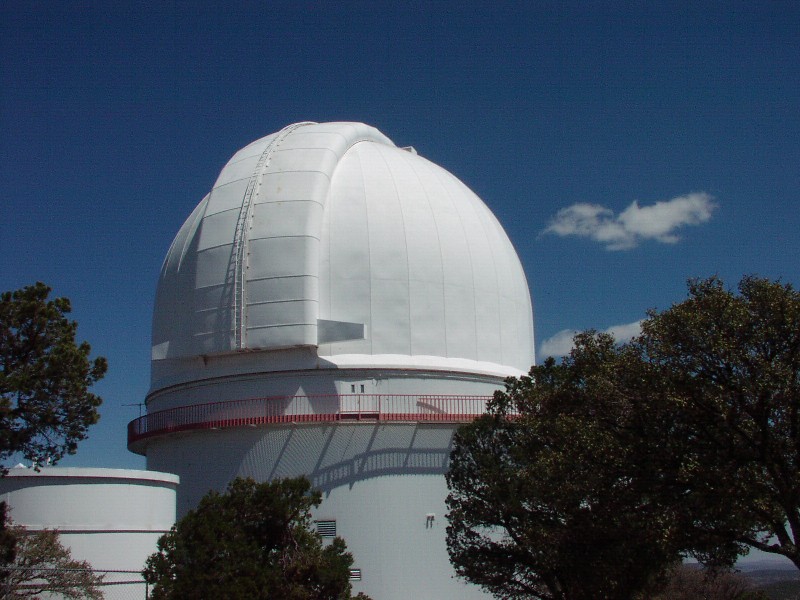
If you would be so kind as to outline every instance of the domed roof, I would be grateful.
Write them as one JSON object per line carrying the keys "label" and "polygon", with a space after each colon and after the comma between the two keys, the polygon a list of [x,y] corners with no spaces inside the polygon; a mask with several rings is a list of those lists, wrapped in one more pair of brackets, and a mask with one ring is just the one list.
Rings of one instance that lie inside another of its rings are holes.
{"label": "domed roof", "polygon": [[223,169],[210,193],[202,200],[180,230],[165,259],[157,291],[153,328],[153,360],[310,346],[332,366],[425,366],[429,368],[470,370],[505,375],[527,370],[533,362],[533,332],[530,296],[522,266],[506,234],[485,204],[456,177],[408,149],[400,149],[374,128],[358,123],[298,123],[254,142],[237,152]]}

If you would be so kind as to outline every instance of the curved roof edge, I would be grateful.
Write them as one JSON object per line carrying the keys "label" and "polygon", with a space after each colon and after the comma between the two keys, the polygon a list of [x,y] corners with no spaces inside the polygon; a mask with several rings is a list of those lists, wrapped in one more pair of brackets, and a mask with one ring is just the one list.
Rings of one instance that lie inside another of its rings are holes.
{"label": "curved roof edge", "polygon": [[406,355],[379,354],[375,355],[346,354],[324,357],[331,365],[321,365],[320,368],[341,369],[411,369],[417,371],[446,372],[481,375],[504,378],[509,377],[519,377],[527,373],[515,368],[494,363],[467,359],[417,355],[412,356]]}
{"label": "curved roof edge", "polygon": [[459,358],[419,355],[377,354],[344,354],[321,357],[306,349],[299,348],[286,351],[258,351],[170,360],[158,366],[165,367],[155,374],[146,398],[150,399],[176,387],[195,384],[203,385],[214,380],[242,377],[284,375],[289,373],[302,374],[356,370],[376,370],[381,369],[399,371],[406,370],[431,374],[459,374],[502,379],[527,375],[526,371],[511,366],[485,361]]}
{"label": "curved roof edge", "polygon": [[33,468],[22,468],[16,467],[8,469],[8,474],[3,478],[38,478],[42,479],[51,478],[73,478],[108,479],[125,480],[129,482],[145,481],[175,485],[179,485],[180,479],[178,475],[163,472],[144,470],[105,468],[68,467],[41,467],[38,472]]}

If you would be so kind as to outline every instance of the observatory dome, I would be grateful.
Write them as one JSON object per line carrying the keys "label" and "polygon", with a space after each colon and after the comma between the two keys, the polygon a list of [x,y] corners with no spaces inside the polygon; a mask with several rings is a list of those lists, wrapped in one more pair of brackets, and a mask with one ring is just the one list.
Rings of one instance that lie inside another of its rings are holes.
{"label": "observatory dome", "polygon": [[[502,377],[526,372],[533,361],[532,311],[527,282],[517,254],[498,221],[479,197],[448,171],[418,155],[412,148],[399,148],[375,128],[359,123],[297,123],[249,144],[229,159],[211,190],[184,223],[167,254],[158,283],[153,326],[153,388],[174,382],[177,365],[201,358],[247,355],[249,363],[264,371],[287,369],[285,350],[293,349],[306,368],[407,368],[467,372]],[[281,361],[255,358],[277,354]]]}
{"label": "observatory dome", "polygon": [[456,177],[407,148],[399,148],[373,127],[358,123],[296,123],[248,145],[229,159],[210,191],[181,227],[165,259],[157,289],[153,326],[151,389],[146,397],[147,413],[128,424],[128,449],[146,455],[148,468],[180,475],[176,512],[183,516],[211,489],[222,490],[237,475],[262,481],[305,475],[326,498],[315,514],[319,534],[343,536],[355,561],[351,574],[355,591],[391,600],[413,597],[449,599],[486,598],[480,589],[456,580],[446,551],[446,477],[455,429],[481,415],[505,377],[524,374],[533,362],[532,310],[526,277],[512,244],[487,206]]}

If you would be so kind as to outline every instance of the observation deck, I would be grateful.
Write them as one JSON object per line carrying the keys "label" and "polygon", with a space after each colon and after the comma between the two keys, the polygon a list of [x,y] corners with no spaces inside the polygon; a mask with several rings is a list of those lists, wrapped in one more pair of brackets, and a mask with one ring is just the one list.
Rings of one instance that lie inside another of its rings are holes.
{"label": "observation deck", "polygon": [[215,402],[177,407],[149,413],[128,423],[128,447],[131,452],[144,455],[147,440],[154,437],[189,431],[244,427],[253,427],[292,423],[379,422],[416,422],[463,423],[473,420],[486,412],[486,405],[492,396],[439,395],[345,394],[309,396],[279,396]]}

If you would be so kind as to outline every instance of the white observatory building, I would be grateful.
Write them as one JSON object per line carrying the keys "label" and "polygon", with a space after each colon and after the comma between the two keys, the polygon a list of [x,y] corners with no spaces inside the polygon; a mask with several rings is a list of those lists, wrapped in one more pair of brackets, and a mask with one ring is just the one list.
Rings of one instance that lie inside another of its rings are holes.
{"label": "white observatory building", "polygon": [[315,518],[322,536],[343,536],[354,557],[353,586],[376,600],[485,598],[481,590],[455,577],[445,547],[446,473],[454,429],[483,412],[487,399],[506,377],[526,373],[533,362],[532,310],[527,282],[517,254],[500,224],[480,198],[449,172],[421,157],[411,148],[400,148],[373,127],[358,123],[297,123],[238,150],[179,231],[165,259],[157,290],[153,323],[152,376],[146,415],[129,425],[129,449],[147,457],[147,468],[179,475],[177,516],[187,513],[210,488],[221,490],[237,475],[261,480],[305,474],[324,496]]}

